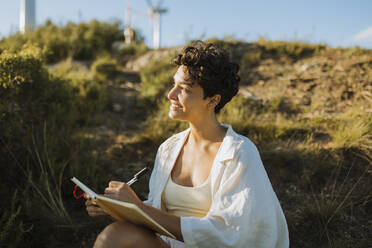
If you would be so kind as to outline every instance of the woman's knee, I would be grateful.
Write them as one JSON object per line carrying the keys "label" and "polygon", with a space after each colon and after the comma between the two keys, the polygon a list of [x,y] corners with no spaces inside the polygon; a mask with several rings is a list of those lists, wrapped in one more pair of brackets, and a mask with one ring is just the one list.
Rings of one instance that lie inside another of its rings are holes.
{"label": "woman's knee", "polygon": [[133,241],[134,236],[133,233],[131,226],[132,224],[125,222],[114,222],[106,227],[102,232],[98,235],[94,245],[94,248],[98,248],[115,247],[119,248],[126,247],[130,247]]}
{"label": "woman's knee", "polygon": [[[141,243],[146,242],[144,243],[157,241],[156,235],[152,232],[146,229],[137,226],[128,222],[114,222],[106,227],[98,236],[94,245],[94,248],[102,248],[111,247],[115,248],[136,247]],[[148,243],[145,247],[148,247]]]}

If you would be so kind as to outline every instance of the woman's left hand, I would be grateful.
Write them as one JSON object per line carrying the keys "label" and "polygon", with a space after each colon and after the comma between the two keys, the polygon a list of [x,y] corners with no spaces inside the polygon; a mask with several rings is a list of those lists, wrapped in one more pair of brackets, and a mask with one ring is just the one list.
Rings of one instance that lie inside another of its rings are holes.
{"label": "woman's left hand", "polygon": [[130,188],[130,186],[123,182],[116,181],[112,181],[109,183],[109,187],[105,189],[105,193],[104,196],[114,199],[118,200],[135,204],[139,206],[143,203],[142,202],[138,197],[134,191]]}

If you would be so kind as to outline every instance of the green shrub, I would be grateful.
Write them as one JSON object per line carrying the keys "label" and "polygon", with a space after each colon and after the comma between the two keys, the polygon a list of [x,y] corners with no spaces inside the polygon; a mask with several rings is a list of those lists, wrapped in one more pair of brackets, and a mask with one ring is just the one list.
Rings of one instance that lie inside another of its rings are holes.
{"label": "green shrub", "polygon": [[218,37],[213,37],[208,39],[204,42],[208,43],[212,43],[221,48],[222,48],[228,52],[231,52],[234,47],[233,42],[231,40],[229,41],[217,38]]}
{"label": "green shrub", "polygon": [[246,52],[243,56],[240,63],[241,68],[246,68],[253,67],[258,65],[261,59],[262,54],[261,51],[248,51],[250,52]]}
{"label": "green shrub", "polygon": [[295,41],[291,42],[279,41],[272,41],[266,40],[262,37],[260,37],[257,43],[267,52],[273,55],[280,55],[278,56],[284,55],[290,57],[294,59],[300,59],[301,57],[315,55],[313,54],[318,54],[330,48],[326,45],[320,44],[313,44]]}
{"label": "green shrub", "polygon": [[163,58],[159,60],[155,60],[148,63],[145,68],[142,69],[140,74],[141,78],[141,83],[142,87],[141,94],[142,96],[147,97],[154,101],[159,97],[164,95],[171,86],[173,81],[173,77],[176,71],[176,66],[172,63],[174,56],[170,55]]}
{"label": "green shrub", "polygon": [[[39,122],[42,118],[46,118],[50,116],[56,117],[55,121],[62,125],[72,120],[74,114],[72,110],[73,98],[71,94],[71,90],[68,86],[66,81],[57,78],[53,78],[44,67],[41,59],[32,55],[2,54],[0,57],[0,96],[1,94],[0,105],[4,115],[18,115],[27,121],[35,120],[35,116]],[[58,114],[62,115],[57,118]]]}
{"label": "green shrub", "polygon": [[[69,88],[66,81],[57,78],[53,78],[44,67],[41,59],[29,54],[22,55],[12,54],[1,54],[0,59],[0,109],[2,112],[2,119],[14,118],[22,121],[23,126],[33,123],[42,123],[45,118],[52,118],[56,125],[70,125],[76,115],[73,108],[74,100],[71,93],[71,88]],[[0,125],[3,127],[6,125]]]}
{"label": "green shrub", "polygon": [[[75,104],[74,109],[78,112],[77,121],[80,125],[90,124],[94,119],[95,113],[101,112],[107,105],[108,101],[106,91],[106,84],[101,84],[95,80],[97,76],[94,79],[93,72],[89,70],[89,69],[85,63],[74,61],[70,58],[53,66],[50,70],[57,78],[63,78],[75,97]],[[102,69],[103,73],[106,78],[106,71]]]}
{"label": "green shrub", "polygon": [[225,37],[224,39],[212,38],[206,40],[205,42],[214,44],[221,48],[225,49],[225,50],[229,55],[230,58],[232,62],[238,63],[241,67],[244,66],[240,64],[242,61],[243,57],[247,52],[256,53],[255,57],[260,55],[256,54],[260,52],[256,49],[257,46],[253,44],[241,41],[234,39],[234,37]]}
{"label": "green shrub", "polygon": [[[81,145],[75,143],[73,134],[83,124],[88,123],[100,111],[105,107],[106,101],[103,86],[92,80],[72,79],[65,79],[51,75],[45,67],[42,58],[24,49],[17,54],[12,54],[7,52],[0,55],[0,161],[1,169],[7,173],[0,173],[0,179],[3,186],[0,191],[4,202],[12,202],[12,195],[3,189],[15,188],[19,190],[22,200],[12,207],[11,213],[4,210],[9,206],[0,204],[2,230],[0,228],[1,242],[7,242],[7,246],[43,246],[40,238],[52,228],[60,233],[62,229],[58,225],[71,225],[71,220],[65,205],[66,190],[61,184],[71,176],[65,168],[69,166],[77,166],[70,164],[72,150],[79,153]],[[92,160],[88,157],[85,161],[79,162],[79,167],[83,167]],[[18,233],[18,238],[14,239],[11,233]],[[28,229],[32,225],[39,228]]]}
{"label": "green shrub", "polygon": [[141,42],[139,43],[129,45],[125,45],[120,51],[120,55],[123,56],[139,56],[147,52],[149,49],[146,45],[145,43]]}
{"label": "green shrub", "polygon": [[175,133],[182,131],[188,127],[187,122],[175,120],[173,120],[168,117],[170,102],[167,98],[164,97],[158,101],[157,110],[152,113],[146,120],[146,126],[145,130],[141,134],[141,139],[146,139],[150,140],[156,144],[161,144],[165,139],[169,137]]}
{"label": "green shrub", "polygon": [[61,78],[74,80],[78,79],[85,80],[89,80],[93,79],[93,76],[90,70],[89,65],[88,63],[75,61],[70,57],[65,60],[63,60],[57,63],[52,66],[49,66],[49,71],[54,75]]}
{"label": "green shrub", "polygon": [[94,78],[98,81],[103,82],[110,79],[114,78],[118,73],[117,64],[116,60],[108,57],[103,57],[105,58],[100,58],[98,59],[92,64],[91,69]]}
{"label": "green shrub", "polygon": [[112,45],[115,41],[122,40],[122,31],[120,22],[109,23],[93,20],[88,23],[81,23],[77,24],[70,22],[64,27],[57,26],[50,21],[47,21],[44,26],[40,26],[36,30],[22,34],[16,34],[0,41],[0,50],[7,50],[10,52],[15,53],[20,50],[24,44],[37,44],[45,53],[46,62],[50,63],[59,61],[70,56],[74,59],[85,60],[94,58],[104,51],[110,52]]}

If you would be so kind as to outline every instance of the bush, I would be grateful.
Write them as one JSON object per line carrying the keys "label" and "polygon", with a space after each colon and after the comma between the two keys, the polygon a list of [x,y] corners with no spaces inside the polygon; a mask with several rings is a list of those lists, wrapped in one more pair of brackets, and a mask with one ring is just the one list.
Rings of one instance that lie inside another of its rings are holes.
{"label": "bush", "polygon": [[120,54],[123,56],[137,56],[141,55],[145,53],[149,50],[145,43],[141,42],[137,44],[126,45],[120,50]]}
{"label": "bush", "polygon": [[[99,111],[105,106],[105,96],[102,92],[103,86],[91,80],[69,80],[51,75],[45,67],[41,58],[37,55],[21,50],[18,54],[4,53],[0,55],[0,162],[1,170],[7,173],[0,173],[0,179],[3,186],[0,190],[4,204],[0,203],[1,218],[0,223],[4,224],[0,231],[0,243],[5,242],[12,247],[20,245],[41,247],[45,241],[38,239],[52,230],[64,231],[58,225],[71,225],[71,219],[65,207],[65,195],[66,189],[62,189],[62,182],[72,175],[66,173],[66,167],[75,165],[70,164],[72,150],[78,153],[81,145],[74,140],[74,134],[81,124],[87,123]],[[84,167],[92,161],[88,158],[78,165]],[[19,193],[13,197],[10,188],[15,188]],[[18,233],[17,239],[13,239],[12,233]],[[21,202],[12,198],[22,199]],[[11,206],[10,212],[5,210],[9,208]],[[38,228],[30,228],[37,225]],[[93,171],[92,167],[88,171]]]}
{"label": "bush", "polygon": [[93,77],[89,67],[89,63],[75,61],[70,57],[65,60],[59,62],[48,68],[51,73],[56,76],[61,78],[74,80],[75,79],[85,79],[85,80],[89,79],[89,80],[93,79]]}
{"label": "bush", "polygon": [[[17,116],[26,122],[30,122],[38,118],[42,119],[50,116],[54,116],[58,119],[55,119],[60,125],[67,124],[65,123],[74,118],[69,114],[74,115],[72,112],[73,98],[71,95],[71,90],[65,81],[51,76],[44,67],[41,59],[32,55],[2,54],[0,57],[0,108],[3,112],[3,116]],[[57,118],[57,113],[62,115]]]}
{"label": "bush", "polygon": [[34,31],[23,34],[16,34],[0,41],[0,50],[7,50],[10,52],[15,53],[20,50],[24,44],[37,44],[44,51],[46,62],[50,63],[59,61],[68,57],[72,57],[74,59],[82,60],[93,59],[99,54],[105,51],[110,52],[113,43],[123,39],[121,26],[120,22],[109,23],[93,20],[88,23],[81,23],[77,24],[70,22],[64,27],[57,26],[50,21],[47,21],[44,26],[39,27]]}
{"label": "bush", "polygon": [[111,79],[115,77],[118,73],[117,64],[116,60],[108,57],[103,57],[105,58],[100,58],[95,61],[92,65],[91,68],[92,73],[93,71],[93,77],[98,81],[103,82],[109,79]]}
{"label": "bush", "polygon": [[160,96],[165,94],[167,90],[171,87],[173,80],[172,78],[176,71],[176,66],[172,62],[174,57],[170,55],[163,58],[159,60],[154,60],[147,64],[145,68],[143,68],[140,74],[141,78],[141,84],[142,86],[141,95],[148,98],[152,101],[154,101]]}
{"label": "bush", "polygon": [[155,144],[160,145],[165,139],[169,137],[173,134],[182,131],[188,127],[187,122],[181,121],[171,120],[168,116],[170,104],[169,100],[165,98],[161,98],[156,106],[157,108],[152,115],[149,116],[146,121],[146,127],[144,131],[140,135],[141,139],[150,140]]}
{"label": "bush", "polygon": [[280,55],[278,56],[284,55],[294,59],[300,59],[301,57],[315,55],[313,54],[318,54],[330,48],[326,45],[320,44],[313,44],[302,42],[292,41],[294,42],[276,41],[270,41],[263,39],[265,38],[260,37],[257,44],[267,52],[273,55]]}
{"label": "bush", "polygon": [[243,68],[247,68],[257,66],[261,60],[261,55],[262,57],[261,51],[248,51],[250,52],[246,52],[243,56],[240,63],[242,69]]}

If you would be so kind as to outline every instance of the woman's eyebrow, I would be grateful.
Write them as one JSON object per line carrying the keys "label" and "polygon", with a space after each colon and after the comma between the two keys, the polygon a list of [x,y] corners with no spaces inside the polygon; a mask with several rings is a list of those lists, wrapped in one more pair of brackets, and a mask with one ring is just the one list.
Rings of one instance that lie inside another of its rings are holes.
{"label": "woman's eyebrow", "polygon": [[176,81],[180,83],[178,84],[183,84],[188,86],[191,87],[193,86],[193,83],[185,81],[181,81],[179,77],[175,76],[173,78],[175,83]]}
{"label": "woman's eyebrow", "polygon": [[179,83],[187,86],[192,87],[193,87],[193,84],[188,82],[181,82]]}

